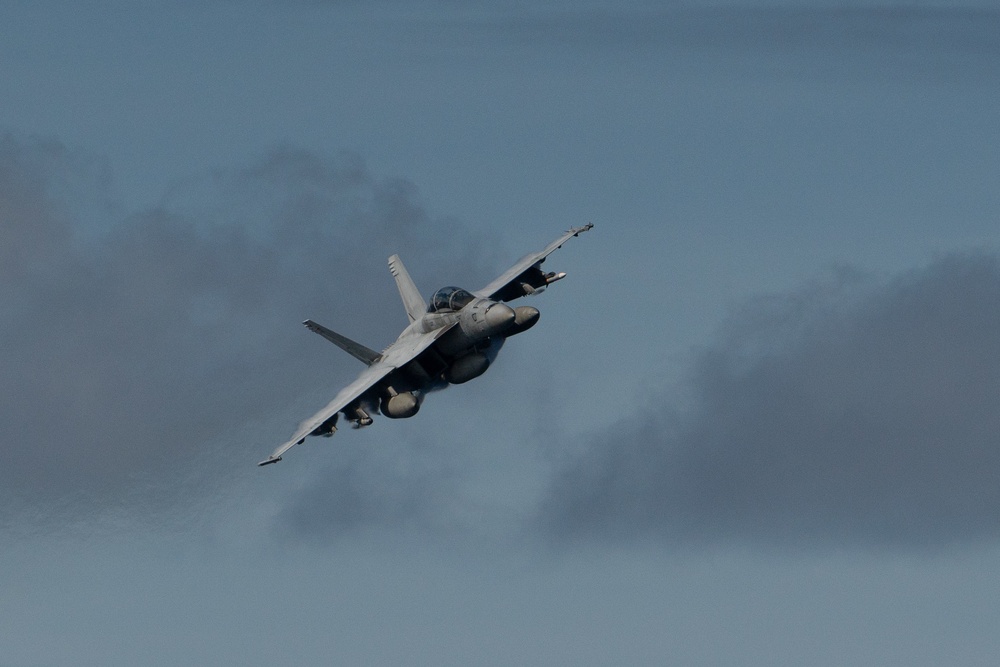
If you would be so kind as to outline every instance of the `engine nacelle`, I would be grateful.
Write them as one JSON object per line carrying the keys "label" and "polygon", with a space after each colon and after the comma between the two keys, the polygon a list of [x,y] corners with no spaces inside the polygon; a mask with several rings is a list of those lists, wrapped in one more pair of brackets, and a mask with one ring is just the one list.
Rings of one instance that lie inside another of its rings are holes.
{"label": "engine nacelle", "polygon": [[529,329],[537,323],[540,315],[538,309],[530,306],[521,306],[514,309],[515,317],[514,323],[507,331],[505,335],[509,337],[523,332]]}
{"label": "engine nacelle", "polygon": [[514,323],[516,319],[516,312],[504,303],[495,302],[485,299],[481,299],[461,311],[459,319],[459,327],[470,340],[482,340],[494,336],[504,334]]}
{"label": "engine nacelle", "polygon": [[460,356],[480,343],[491,338],[505,335],[510,328],[514,326],[516,315],[515,310],[505,304],[485,299],[479,299],[465,307],[459,314],[458,324],[442,336],[435,344],[437,351],[446,357]]}
{"label": "engine nacelle", "polygon": [[449,368],[444,372],[444,377],[450,384],[461,384],[482,375],[486,371],[490,364],[489,360],[484,354],[478,353],[472,353],[461,357],[453,362]]}
{"label": "engine nacelle", "polygon": [[420,407],[420,402],[416,396],[410,392],[405,392],[383,399],[381,403],[380,410],[384,416],[395,419],[412,417],[417,413]]}

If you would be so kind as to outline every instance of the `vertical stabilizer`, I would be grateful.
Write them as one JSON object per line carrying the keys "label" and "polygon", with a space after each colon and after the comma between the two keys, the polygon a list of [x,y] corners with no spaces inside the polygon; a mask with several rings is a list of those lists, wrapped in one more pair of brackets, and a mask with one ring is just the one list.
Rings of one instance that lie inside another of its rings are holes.
{"label": "vertical stabilizer", "polygon": [[391,273],[394,277],[410,321],[410,323],[421,317],[427,310],[427,306],[398,255],[393,255],[388,260]]}

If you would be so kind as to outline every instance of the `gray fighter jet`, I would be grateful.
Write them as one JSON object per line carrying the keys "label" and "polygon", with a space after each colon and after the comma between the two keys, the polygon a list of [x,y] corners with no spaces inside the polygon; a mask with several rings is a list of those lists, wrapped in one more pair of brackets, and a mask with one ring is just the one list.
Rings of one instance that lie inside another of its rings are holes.
{"label": "gray fighter jet", "polygon": [[302,423],[292,437],[258,465],[262,466],[278,462],[291,447],[303,443],[307,436],[333,436],[341,413],[356,429],[373,424],[372,413],[379,412],[388,418],[407,418],[415,415],[428,392],[474,379],[486,371],[507,338],[531,328],[539,319],[539,311],[532,306],[509,307],[505,303],[523,296],[536,294],[567,274],[542,271],[541,266],[546,257],[568,240],[592,228],[592,224],[569,230],[541,251],[527,255],[487,286],[473,293],[457,287],[443,287],[433,295],[429,306],[423,299],[398,256],[389,257],[389,267],[395,279],[410,321],[397,340],[380,354],[310,320],[303,322],[307,327],[338,346],[368,366],[355,381],[343,389],[329,404],[310,419]]}

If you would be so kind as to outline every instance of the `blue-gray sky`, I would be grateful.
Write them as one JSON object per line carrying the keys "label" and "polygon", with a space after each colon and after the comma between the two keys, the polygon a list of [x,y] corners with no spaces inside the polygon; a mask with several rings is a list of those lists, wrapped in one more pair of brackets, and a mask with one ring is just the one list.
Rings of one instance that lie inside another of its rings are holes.
{"label": "blue-gray sky", "polygon": [[[12,2],[0,22],[0,430],[6,462],[0,472],[0,665],[257,664],[993,664],[997,652],[1000,366],[998,242],[1000,14],[987,2],[605,3],[142,2]],[[589,220],[596,227],[548,260],[570,276],[537,299],[541,324],[505,347],[496,365],[476,382],[431,396],[417,416],[303,446],[275,467],[253,466],[358,370],[356,362],[298,324],[309,316],[375,348],[389,343],[406,321],[384,259],[398,251],[426,294],[446,283],[480,287],[516,257]]]}

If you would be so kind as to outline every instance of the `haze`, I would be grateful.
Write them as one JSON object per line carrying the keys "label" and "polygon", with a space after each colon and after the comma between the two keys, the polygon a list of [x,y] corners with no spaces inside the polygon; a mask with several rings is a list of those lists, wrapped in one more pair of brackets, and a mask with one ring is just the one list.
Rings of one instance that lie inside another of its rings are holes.
{"label": "haze", "polygon": [[[1,469],[0,665],[524,664],[987,665],[997,656],[1000,366],[1000,268],[997,261],[1000,17],[989,3],[606,3],[186,2],[7,2],[0,28],[0,409]],[[546,261],[569,276],[535,299],[540,324],[510,342],[486,376],[428,398],[417,417],[310,441],[276,467],[254,465],[357,373],[361,364],[300,326],[311,317],[377,350],[391,342],[407,320],[384,260],[398,252],[426,297],[444,284],[478,288],[520,256],[586,221],[596,226]]]}

